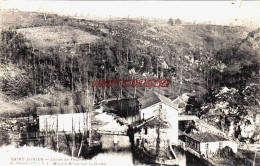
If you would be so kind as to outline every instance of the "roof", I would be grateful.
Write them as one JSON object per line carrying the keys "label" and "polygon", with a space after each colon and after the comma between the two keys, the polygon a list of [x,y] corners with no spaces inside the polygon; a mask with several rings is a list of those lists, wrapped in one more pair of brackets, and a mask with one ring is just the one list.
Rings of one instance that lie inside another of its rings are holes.
{"label": "roof", "polygon": [[138,112],[139,104],[139,103],[136,98],[131,98],[127,99],[124,99],[112,100],[105,102],[102,103],[104,107],[104,111],[107,111],[116,114],[118,116],[125,118],[134,116],[139,115],[139,110]]}
{"label": "roof", "polygon": [[215,126],[209,124],[203,120],[201,119],[197,119],[195,123],[197,128],[200,130],[204,130],[212,132],[217,133],[224,135],[226,134]]}
{"label": "roof", "polygon": [[84,108],[83,106],[79,105],[74,105],[70,106],[64,106],[58,107],[60,106],[43,107],[38,107],[36,108],[37,112],[38,117],[40,115],[44,115],[61,114],[65,114],[80,113],[87,112],[88,108]]}
{"label": "roof", "polygon": [[187,134],[185,135],[193,139],[198,141],[199,142],[214,142],[223,141],[227,141],[227,139],[219,135],[215,135],[210,133],[190,133],[192,134]]}
{"label": "roof", "polygon": [[186,121],[191,120],[195,120],[199,119],[197,116],[193,115],[179,115],[178,118],[179,121]]}
{"label": "roof", "polygon": [[137,100],[139,101],[141,105],[141,109],[144,109],[145,108],[161,102],[162,102],[176,109],[175,105],[174,105],[170,99],[153,91],[150,91],[140,98]]}
{"label": "roof", "polygon": [[121,124],[116,121],[118,120],[114,120],[110,122],[99,128],[100,131],[111,131],[118,132],[118,131],[120,132],[125,131],[127,130],[127,126],[125,125],[121,125]]}
{"label": "roof", "polygon": [[186,101],[185,103],[181,97],[178,97],[171,102],[176,105],[177,105],[181,103],[187,104],[186,103]]}
{"label": "roof", "polygon": [[147,120],[142,122],[138,125],[135,126],[135,129],[138,129],[146,127],[154,128],[159,126],[160,124],[160,128],[169,128],[172,126],[167,122],[162,120],[157,117],[152,117],[148,119]]}

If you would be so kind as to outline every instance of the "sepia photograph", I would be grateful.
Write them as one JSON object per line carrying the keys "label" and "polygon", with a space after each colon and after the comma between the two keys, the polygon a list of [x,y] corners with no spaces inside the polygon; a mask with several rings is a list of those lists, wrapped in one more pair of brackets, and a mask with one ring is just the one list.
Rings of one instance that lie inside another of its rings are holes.
{"label": "sepia photograph", "polygon": [[113,0],[109,1],[35,0],[0,0],[0,166],[161,166],[260,166],[260,21],[260,1],[252,0],[195,1],[189,0],[179,1],[171,0],[147,1],[135,0],[121,1]]}

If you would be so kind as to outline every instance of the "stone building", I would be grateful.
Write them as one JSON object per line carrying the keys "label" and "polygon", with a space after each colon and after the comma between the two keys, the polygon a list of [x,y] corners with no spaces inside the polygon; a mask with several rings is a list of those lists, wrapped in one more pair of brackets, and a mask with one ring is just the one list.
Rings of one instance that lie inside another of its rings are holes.
{"label": "stone building", "polygon": [[[173,137],[172,129],[170,124],[164,121],[163,121],[158,117],[153,117],[149,119],[134,127],[134,145],[139,148],[143,149],[149,153],[153,155],[156,155],[165,157],[170,155],[169,152],[169,148],[171,145],[170,140],[174,138]],[[159,149],[158,150],[158,151],[155,150]]]}
{"label": "stone building", "polygon": [[190,148],[196,152],[200,155],[205,155],[203,156],[209,157],[214,155],[219,151],[217,150],[222,149],[227,146],[227,147],[231,148],[234,153],[237,153],[237,143],[233,141],[228,140],[225,138],[219,135],[214,135],[211,133],[190,133],[192,134],[187,134],[180,136],[180,140],[184,142],[185,142],[185,148]]}
{"label": "stone building", "polygon": [[140,106],[139,111],[141,120],[147,120],[153,117],[157,117],[159,115],[162,120],[170,124],[171,133],[171,137],[170,142],[172,144],[178,145],[178,111],[172,103],[172,101],[168,98],[155,92],[152,92],[152,91],[147,93],[142,97],[138,99]]}

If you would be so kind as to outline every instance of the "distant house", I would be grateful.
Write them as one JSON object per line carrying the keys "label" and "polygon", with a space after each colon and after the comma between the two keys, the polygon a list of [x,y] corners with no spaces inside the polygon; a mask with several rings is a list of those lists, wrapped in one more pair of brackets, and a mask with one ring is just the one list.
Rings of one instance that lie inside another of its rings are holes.
{"label": "distant house", "polygon": [[189,130],[195,129],[191,126],[195,126],[196,121],[199,119],[197,116],[193,115],[179,115],[178,118],[179,124],[178,124],[179,126],[179,130],[185,132],[189,132]]}
{"label": "distant house", "polygon": [[221,136],[217,135],[214,135],[210,133],[194,133],[190,134],[187,134],[180,136],[180,140],[184,142],[185,142],[185,146],[186,148],[190,148],[192,149],[201,155],[205,155],[207,157],[211,156],[215,154],[216,154],[219,149],[222,149],[227,146],[231,148],[235,154],[236,152],[237,154],[237,143],[232,141],[230,141]]}
{"label": "distant house", "polygon": [[164,69],[168,69],[169,67],[167,63],[166,63],[164,59],[161,64]]}
{"label": "distant house", "polygon": [[153,91],[147,93],[142,97],[138,99],[138,100],[140,104],[140,108],[139,111],[141,120],[146,120],[152,117],[154,117],[158,116],[159,113],[161,117],[162,118],[171,125],[172,134],[173,134],[171,141],[172,144],[178,144],[178,111],[172,103],[172,101],[168,98],[155,92],[151,92]]}
{"label": "distant house", "polygon": [[37,115],[39,118],[39,131],[42,132],[73,132],[78,133],[84,131],[82,130],[87,130],[89,131],[91,127],[91,117],[89,111],[85,108],[79,105],[75,105],[73,106],[65,106],[57,107],[59,106],[45,107],[37,107]]}
{"label": "distant house", "polygon": [[178,96],[177,98],[172,101],[173,105],[175,105],[176,108],[178,108],[179,114],[184,113],[186,108],[186,107],[189,97],[191,94],[185,93],[181,96]]}

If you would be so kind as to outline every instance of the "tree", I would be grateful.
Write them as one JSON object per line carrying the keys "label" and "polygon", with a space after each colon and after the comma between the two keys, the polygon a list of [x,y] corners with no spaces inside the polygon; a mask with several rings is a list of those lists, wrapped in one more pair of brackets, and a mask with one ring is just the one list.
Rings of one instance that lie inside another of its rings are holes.
{"label": "tree", "polygon": [[44,7],[41,7],[37,10],[42,13],[45,21],[46,21],[48,16],[49,16],[50,12],[47,12],[47,11],[42,8]]}
{"label": "tree", "polygon": [[45,12],[43,12],[44,20],[46,21],[49,13]]}
{"label": "tree", "polygon": [[172,18],[171,17],[168,21],[168,24],[172,26],[173,26],[174,23]]}
{"label": "tree", "polygon": [[246,87],[243,91],[242,93],[244,96],[244,100],[245,104],[250,105],[257,105],[259,98],[258,100],[257,96],[260,96],[260,92],[258,84],[250,83],[252,84],[250,84],[247,86]]}
{"label": "tree", "polygon": [[178,17],[175,21],[175,24],[181,24],[182,22]]}
{"label": "tree", "polygon": [[195,96],[191,96],[188,100],[186,108],[187,109],[185,110],[188,114],[190,112],[194,115],[196,115],[200,117],[202,112],[201,105],[201,101],[197,101],[199,100],[197,96],[197,99]]}
{"label": "tree", "polygon": [[149,72],[150,68],[152,67],[151,58],[150,56],[144,56],[144,67],[143,67],[145,72]]}

